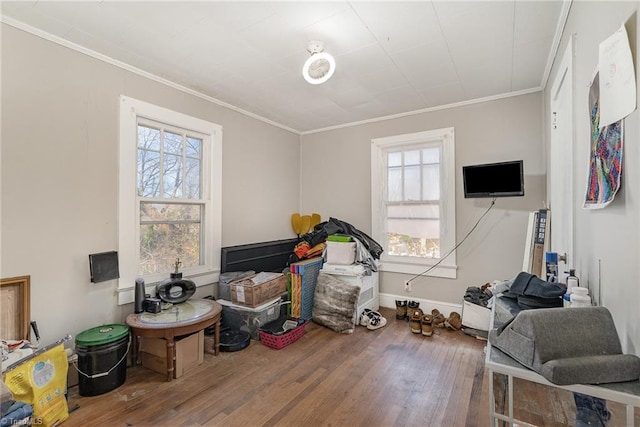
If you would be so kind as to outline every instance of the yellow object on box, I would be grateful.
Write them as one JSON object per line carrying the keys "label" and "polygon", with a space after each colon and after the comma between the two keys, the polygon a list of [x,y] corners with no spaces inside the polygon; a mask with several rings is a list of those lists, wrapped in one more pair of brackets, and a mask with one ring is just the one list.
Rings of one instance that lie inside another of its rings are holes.
{"label": "yellow object on box", "polygon": [[67,356],[62,343],[30,359],[13,369],[5,373],[4,382],[13,394],[15,400],[31,404],[33,408],[32,424],[47,427],[54,426],[61,423],[68,418],[68,408],[65,396],[68,365]]}

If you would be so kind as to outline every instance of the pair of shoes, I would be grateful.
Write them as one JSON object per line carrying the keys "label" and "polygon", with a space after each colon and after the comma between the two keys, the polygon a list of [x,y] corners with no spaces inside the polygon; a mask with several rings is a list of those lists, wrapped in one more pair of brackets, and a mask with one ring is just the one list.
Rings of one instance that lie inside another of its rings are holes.
{"label": "pair of shoes", "polygon": [[367,327],[368,330],[375,330],[381,328],[385,326],[387,322],[385,318],[378,312],[367,308],[365,308],[361,316],[360,321],[360,325]]}
{"label": "pair of shoes", "polygon": [[423,315],[423,311],[419,308],[416,308],[411,310],[410,317],[410,328],[412,333],[420,334],[422,330],[421,325],[421,323]]}
{"label": "pair of shoes", "polygon": [[407,313],[406,320],[410,320],[414,310],[419,309],[419,307],[420,303],[416,301],[412,301],[412,300],[407,302]]}
{"label": "pair of shoes", "polygon": [[407,300],[397,300],[395,301],[396,305],[396,319],[401,320],[405,320],[407,317]]}
{"label": "pair of shoes", "polygon": [[445,326],[448,328],[455,330],[460,330],[462,326],[462,322],[460,314],[454,311],[450,313],[449,317],[445,322]]}
{"label": "pair of shoes", "polygon": [[426,314],[422,316],[421,323],[421,332],[423,336],[425,336],[429,337],[433,335],[433,316],[429,314]]}
{"label": "pair of shoes", "polygon": [[438,309],[432,309],[432,322],[434,327],[443,328],[445,327],[445,323],[446,319],[442,313],[440,313]]}

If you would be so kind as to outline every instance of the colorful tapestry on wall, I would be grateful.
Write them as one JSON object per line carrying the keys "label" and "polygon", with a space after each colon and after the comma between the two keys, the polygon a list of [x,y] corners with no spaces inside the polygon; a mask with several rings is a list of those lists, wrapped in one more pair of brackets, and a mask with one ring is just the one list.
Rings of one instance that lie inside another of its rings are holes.
{"label": "colorful tapestry on wall", "polygon": [[605,207],[614,200],[616,194],[620,187],[620,182],[622,171],[623,139],[623,120],[618,121],[606,126],[599,128],[600,111],[598,73],[596,72],[590,86],[589,98],[591,135],[591,147],[585,201],[583,207],[587,209],[600,209]]}

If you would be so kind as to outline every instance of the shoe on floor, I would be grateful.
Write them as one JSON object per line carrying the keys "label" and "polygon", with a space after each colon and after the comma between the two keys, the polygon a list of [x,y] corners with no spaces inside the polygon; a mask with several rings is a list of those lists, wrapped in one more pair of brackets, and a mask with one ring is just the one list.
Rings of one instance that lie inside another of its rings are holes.
{"label": "shoe on floor", "polygon": [[368,314],[370,319],[368,324],[367,325],[367,329],[370,330],[375,330],[383,327],[386,325],[387,321],[380,313],[373,311]]}
{"label": "shoe on floor", "polygon": [[359,322],[359,324],[366,327],[369,323],[370,319],[369,315],[372,311],[371,309],[365,308],[362,313]]}
{"label": "shoe on floor", "polygon": [[410,317],[410,326],[411,332],[418,334],[420,334],[422,330],[421,326],[421,322],[423,315],[423,313],[421,309],[417,308],[411,310]]}
{"label": "shoe on floor", "polygon": [[433,326],[435,327],[444,328],[446,319],[442,313],[440,313],[438,309],[433,309],[431,315],[432,313],[433,319]]}
{"label": "shoe on floor", "polygon": [[411,320],[411,316],[413,312],[413,310],[418,309],[420,304],[419,302],[411,300],[407,302],[407,313],[406,320]]}
{"label": "shoe on floor", "polygon": [[395,301],[396,307],[396,319],[403,320],[405,320],[407,316],[407,300],[397,300]]}
{"label": "shoe on floor", "polygon": [[445,322],[445,326],[450,329],[457,330],[461,329],[462,325],[462,322],[460,314],[454,311],[455,312],[451,312],[449,317]]}
{"label": "shoe on floor", "polygon": [[433,335],[433,319],[432,315],[428,314],[426,314],[422,316],[421,323],[421,331],[422,335],[427,336],[429,337]]}

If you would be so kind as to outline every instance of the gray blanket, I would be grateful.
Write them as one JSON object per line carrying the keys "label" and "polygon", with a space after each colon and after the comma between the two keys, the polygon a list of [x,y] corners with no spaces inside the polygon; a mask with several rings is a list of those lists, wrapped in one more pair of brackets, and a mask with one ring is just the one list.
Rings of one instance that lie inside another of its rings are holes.
{"label": "gray blanket", "polygon": [[319,273],[314,296],[314,303],[312,311],[312,317],[313,321],[330,329],[336,332],[348,334],[353,333],[357,320],[357,306],[361,288],[360,285],[348,283],[340,279],[335,276],[324,273]]}

